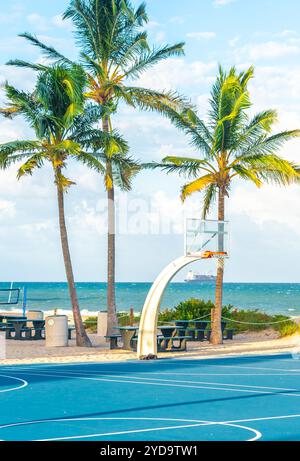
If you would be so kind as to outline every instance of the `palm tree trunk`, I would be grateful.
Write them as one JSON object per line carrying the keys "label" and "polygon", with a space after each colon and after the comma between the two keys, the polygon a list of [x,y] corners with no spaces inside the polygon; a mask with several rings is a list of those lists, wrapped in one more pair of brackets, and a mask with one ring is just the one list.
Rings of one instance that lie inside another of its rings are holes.
{"label": "palm tree trunk", "polygon": [[77,346],[84,347],[92,347],[91,341],[88,337],[83,324],[80,310],[77,296],[70,254],[67,231],[65,219],[64,206],[64,193],[61,187],[57,184],[58,209],[59,211],[59,222],[61,242],[64,261],[69,290],[71,301],[76,332],[76,342]]}
{"label": "palm tree trunk", "polygon": [[[115,288],[115,217],[115,195],[114,186],[112,182],[111,188],[110,186],[107,191],[108,207],[108,226],[107,249],[107,311],[108,315],[107,332],[108,336],[116,333],[115,327],[118,327],[118,323],[116,307]],[[106,166],[107,174],[112,180],[112,170],[111,163],[108,161]],[[109,124],[107,118],[103,120],[103,130],[109,133]]]}
{"label": "palm tree trunk", "polygon": [[107,335],[110,335],[116,333],[115,329],[118,325],[117,315],[116,311],[115,290],[115,211],[114,188],[112,187],[107,191],[108,205],[108,249],[107,272],[107,306],[108,316]]}
{"label": "palm tree trunk", "polygon": [[[224,264],[224,259],[219,258],[217,261],[217,275],[216,286],[215,303],[215,307],[212,311],[211,316],[211,321],[212,329],[210,341],[213,345],[223,344],[223,338],[221,325],[222,319],[222,312],[223,290]],[[225,217],[225,194],[223,188],[219,188],[218,205],[218,221],[224,221]],[[224,251],[224,225],[220,223],[219,230],[220,231],[219,238],[219,246],[218,251]]]}

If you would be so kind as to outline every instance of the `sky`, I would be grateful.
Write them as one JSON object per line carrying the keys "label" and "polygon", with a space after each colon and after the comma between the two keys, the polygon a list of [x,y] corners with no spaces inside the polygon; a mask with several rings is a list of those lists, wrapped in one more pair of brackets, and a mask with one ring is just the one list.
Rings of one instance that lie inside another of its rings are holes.
{"label": "sky", "polygon": [[[276,130],[300,128],[300,30],[299,26],[300,4],[298,0],[188,0],[147,0],[147,7],[150,19],[147,27],[150,43],[159,45],[185,41],[185,56],[160,63],[141,77],[136,84],[160,90],[176,90],[190,98],[204,119],[208,109],[209,92],[221,63],[226,69],[233,65],[242,70],[254,64],[255,76],[250,85],[253,113],[270,108],[278,109],[279,119]],[[300,187],[295,185],[284,189],[269,185],[259,190],[252,185],[237,180],[226,203],[226,218],[231,222],[230,257],[226,265],[225,280],[232,282],[300,282],[299,260],[300,256]],[[201,216],[201,194],[196,194],[183,206],[178,195],[185,180],[174,175],[150,171],[141,173],[135,180],[130,194],[117,193],[117,281],[152,281],[164,266],[183,254],[183,225],[185,216]],[[46,167],[36,172],[34,176],[17,181],[15,167],[0,173],[0,281],[65,281],[65,276],[59,238],[55,189],[50,169]],[[75,60],[77,52],[72,34],[72,24],[61,20],[61,15],[69,1],[9,0],[1,5],[0,20],[0,83],[7,81],[25,90],[33,89],[35,75],[29,72],[4,65],[10,58],[19,58],[37,62],[41,60],[40,53],[16,35],[26,31],[36,34],[40,40],[52,45]],[[101,177],[78,164],[70,163],[67,175],[77,183],[66,195],[66,211],[75,276],[78,281],[106,281],[106,206],[105,193]],[[187,138],[158,114],[149,114],[122,107],[113,124],[129,142],[131,155],[142,161],[158,161],[167,155],[196,155]],[[0,143],[18,139],[31,139],[33,134],[22,119],[8,120],[0,119]],[[296,162],[300,162],[300,140],[294,140],[283,148],[282,155]],[[195,265],[195,270],[206,272],[214,270],[213,263],[202,262]],[[183,280],[186,270],[179,274],[176,280]],[[213,209],[209,218],[215,219],[217,211]],[[1,93],[0,97],[1,105],[5,102]]]}

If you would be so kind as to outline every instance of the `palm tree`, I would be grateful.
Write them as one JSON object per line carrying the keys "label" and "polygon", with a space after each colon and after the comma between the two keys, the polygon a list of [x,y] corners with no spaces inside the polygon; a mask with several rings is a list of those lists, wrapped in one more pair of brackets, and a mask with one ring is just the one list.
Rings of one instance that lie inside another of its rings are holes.
{"label": "palm tree", "polygon": [[[75,324],[77,345],[90,347],[91,343],[85,331],[80,311],[75,285],[67,233],[64,208],[64,194],[74,183],[63,174],[68,160],[73,158],[100,172],[104,170],[100,162],[90,153],[84,152],[79,142],[74,139],[80,137],[80,131],[85,132],[89,124],[94,122],[95,115],[92,110],[87,109],[84,115],[82,115],[84,104],[83,90],[85,86],[85,76],[80,66],[72,66],[57,65],[50,67],[41,66],[34,92],[30,93],[23,92],[7,84],[5,88],[9,106],[1,111],[3,115],[11,117],[17,115],[22,115],[34,131],[36,140],[18,140],[0,145],[0,168],[6,168],[16,162],[25,162],[19,167],[17,175],[18,179],[26,175],[32,175],[35,169],[40,168],[47,162],[52,166],[57,193],[60,235],[65,267]],[[122,142],[118,136],[109,136],[102,132],[102,146],[109,146],[110,140],[115,147],[120,144],[119,148],[122,150]]]}
{"label": "palm tree", "polygon": [[[88,86],[86,97],[105,108],[101,117],[103,131],[112,132],[112,125],[111,116],[116,112],[120,101],[132,107],[159,112],[164,115],[168,115],[168,109],[181,110],[188,105],[186,101],[173,92],[159,92],[132,85],[133,80],[157,63],[170,57],[183,55],[184,43],[178,43],[174,45],[157,48],[149,46],[146,31],[142,30],[148,19],[144,2],[135,9],[129,0],[72,0],[64,15],[64,19],[71,19],[75,27],[75,39],[81,51],[80,56],[80,62],[87,74]],[[115,293],[115,194],[111,160],[107,156],[106,169],[111,180],[107,185],[108,211],[108,277],[107,304],[109,320],[108,332],[117,325]],[[70,63],[70,60],[54,49],[40,42],[35,36],[27,33],[20,35],[39,48],[47,59],[53,59],[59,62]],[[40,67],[20,60],[13,60],[7,64],[24,67],[38,68]]]}
{"label": "palm tree", "polygon": [[[239,73],[233,68],[227,73],[220,66],[219,74],[211,92],[210,107],[207,124],[192,111],[188,110],[180,114],[170,110],[170,115],[175,125],[191,137],[191,143],[200,152],[200,158],[175,157],[167,156],[160,165],[147,165],[153,168],[160,167],[169,173],[174,172],[187,176],[190,180],[182,189],[181,195],[182,201],[195,192],[203,192],[203,220],[207,216],[217,197],[218,205],[218,221],[225,221],[225,198],[228,197],[233,180],[237,178],[252,182],[255,186],[260,187],[265,183],[273,183],[284,186],[300,180],[299,167],[279,156],[278,151],[290,139],[300,136],[300,130],[287,131],[271,134],[272,127],[277,120],[277,112],[273,110],[265,110],[250,118],[247,111],[251,106],[248,83],[255,73],[252,66],[247,71]],[[215,308],[212,312],[212,328],[211,343],[216,344],[222,344],[222,334],[221,327],[224,260],[218,258]],[[220,241],[221,250],[224,242]]]}

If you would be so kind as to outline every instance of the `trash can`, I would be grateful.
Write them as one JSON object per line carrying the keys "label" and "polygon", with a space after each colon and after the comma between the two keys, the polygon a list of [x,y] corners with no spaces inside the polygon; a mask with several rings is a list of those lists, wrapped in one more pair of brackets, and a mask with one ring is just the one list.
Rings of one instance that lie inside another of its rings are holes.
{"label": "trash can", "polygon": [[[43,320],[44,318],[44,313],[42,311],[36,310],[28,310],[26,314],[27,319],[30,320]],[[33,325],[31,322],[27,324],[29,327],[33,327]]]}
{"label": "trash can", "polygon": [[50,316],[46,318],[45,326],[46,340],[46,347],[64,347],[68,346],[68,317],[64,315],[60,315],[56,316]]}
{"label": "trash can", "polygon": [[98,312],[97,331],[97,335],[103,339],[106,336],[107,332],[107,327],[108,315],[107,311],[102,311]]}

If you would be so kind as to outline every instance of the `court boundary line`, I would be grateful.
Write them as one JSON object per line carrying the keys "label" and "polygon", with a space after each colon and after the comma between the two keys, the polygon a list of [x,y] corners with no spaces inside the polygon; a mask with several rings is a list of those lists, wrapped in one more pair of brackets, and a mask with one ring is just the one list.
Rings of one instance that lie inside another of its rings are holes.
{"label": "court boundary line", "polygon": [[[221,383],[213,382],[198,381],[178,380],[170,380],[158,378],[152,378],[136,376],[126,376],[114,374],[107,374],[103,375],[101,372],[97,372],[97,376],[102,378],[102,377],[134,379],[140,379],[144,381],[158,381],[175,383],[200,384],[227,386],[230,386],[244,388],[244,387],[256,389],[262,389],[262,390],[266,389],[282,391],[300,392],[300,389],[288,388],[283,388],[267,386],[257,386],[246,384]],[[86,372],[79,371],[79,372],[72,371],[68,371],[67,373],[72,376],[77,377],[74,375],[82,375],[95,376],[96,378],[96,373],[91,374]],[[60,375],[66,372],[54,371],[53,373]],[[229,376],[225,374],[221,376]],[[236,375],[239,376],[244,376],[242,375]]]}
{"label": "court boundary line", "polygon": [[[47,373],[40,373],[24,370],[25,371],[19,370],[15,372],[27,375],[37,376],[54,377],[63,379],[64,378],[74,379],[89,380],[103,382],[110,382],[145,385],[167,387],[189,388],[200,389],[214,390],[245,393],[272,395],[276,395],[294,397],[300,397],[300,393],[298,394],[294,393],[280,392],[273,392],[267,391],[263,389],[260,390],[248,389],[246,384],[244,389],[233,388],[222,386],[229,386],[232,384],[216,384],[217,387],[208,384],[208,386],[203,386],[180,384],[172,384],[172,382],[151,382],[151,377],[147,382],[147,378],[131,378],[129,377],[126,381],[121,375],[120,379],[111,379],[88,376],[76,376],[71,374],[67,375],[63,375],[62,372],[52,372],[52,374]],[[133,381],[129,379],[140,379],[144,381]],[[296,390],[290,389],[291,392],[293,392]]]}
{"label": "court boundary line", "polygon": [[12,379],[18,381],[22,383],[22,385],[17,387],[5,389],[3,390],[0,389],[0,393],[4,393],[16,391],[20,390],[28,386],[28,382],[26,380],[16,377],[2,374],[1,372],[0,374],[0,378],[2,377]]}
{"label": "court boundary line", "polygon": [[247,439],[247,442],[259,440],[262,436],[261,432],[253,428],[229,422],[220,422],[201,420],[174,419],[168,418],[159,418],[125,417],[115,418],[117,417],[107,418],[94,417],[92,418],[71,418],[55,419],[32,421],[20,423],[16,423],[0,426],[0,430],[12,427],[18,427],[38,424],[42,424],[62,422],[85,421],[155,421],[190,422],[195,424],[175,426],[171,426],[156,428],[137,429],[133,430],[113,432],[108,433],[88,434],[87,435],[62,437],[47,439],[38,439],[33,441],[59,441],[77,439],[81,439],[110,436],[115,435],[122,435],[134,433],[153,432],[159,431],[180,429],[209,426],[214,425],[234,427],[254,433],[256,435],[251,439]]}

